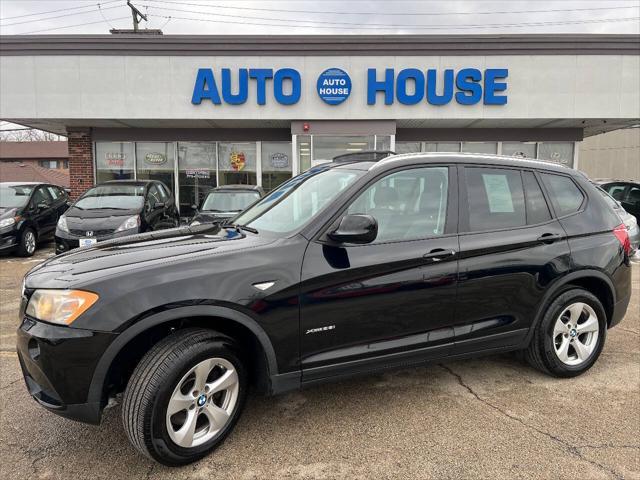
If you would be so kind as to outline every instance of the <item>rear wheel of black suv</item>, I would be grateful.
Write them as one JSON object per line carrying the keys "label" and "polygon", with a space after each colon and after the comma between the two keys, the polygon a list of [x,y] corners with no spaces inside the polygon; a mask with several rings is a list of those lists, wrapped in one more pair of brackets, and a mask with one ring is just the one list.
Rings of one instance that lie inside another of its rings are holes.
{"label": "rear wheel of black suv", "polygon": [[244,367],[236,353],[236,347],[232,339],[215,332],[202,329],[185,329],[162,340],[145,355],[134,371],[124,394],[122,416],[125,430],[133,446],[143,454],[167,466],[178,466],[193,462],[205,456],[218,446],[232,430],[240,415],[246,395],[247,381]]}
{"label": "rear wheel of black suv", "polygon": [[548,307],[542,319],[537,326],[530,344],[525,353],[525,357],[532,366],[546,373],[559,377],[574,377],[587,371],[597,360],[603,348],[607,331],[606,313],[599,299],[589,292],[578,288],[571,288],[558,296]]}

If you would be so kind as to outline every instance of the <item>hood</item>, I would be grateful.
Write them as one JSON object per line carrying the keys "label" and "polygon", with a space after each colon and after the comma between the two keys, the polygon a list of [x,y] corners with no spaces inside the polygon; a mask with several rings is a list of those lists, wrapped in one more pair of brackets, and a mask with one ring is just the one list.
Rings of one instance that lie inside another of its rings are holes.
{"label": "hood", "polygon": [[70,230],[92,230],[96,231],[103,230],[114,230],[120,226],[126,219],[140,213],[137,209],[126,210],[116,209],[93,209],[85,210],[75,207],[71,207],[64,214],[67,220],[67,225]]}
{"label": "hood", "polygon": [[27,288],[71,288],[82,283],[88,283],[107,276],[123,274],[130,271],[169,266],[177,269],[181,263],[202,262],[211,257],[269,244],[276,238],[263,235],[246,234],[231,228],[223,228],[209,224],[191,227],[186,226],[134,235],[98,243],[93,247],[73,250],[65,254],[50,258],[30,271],[25,278]]}

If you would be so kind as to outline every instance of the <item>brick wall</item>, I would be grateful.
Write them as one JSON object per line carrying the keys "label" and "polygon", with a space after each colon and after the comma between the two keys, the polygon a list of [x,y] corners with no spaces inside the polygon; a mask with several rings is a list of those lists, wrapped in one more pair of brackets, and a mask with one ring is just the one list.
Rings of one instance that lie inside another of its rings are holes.
{"label": "brick wall", "polygon": [[75,200],[86,190],[92,186],[94,181],[94,172],[93,151],[91,137],[91,132],[89,128],[67,128],[70,180],[71,198]]}

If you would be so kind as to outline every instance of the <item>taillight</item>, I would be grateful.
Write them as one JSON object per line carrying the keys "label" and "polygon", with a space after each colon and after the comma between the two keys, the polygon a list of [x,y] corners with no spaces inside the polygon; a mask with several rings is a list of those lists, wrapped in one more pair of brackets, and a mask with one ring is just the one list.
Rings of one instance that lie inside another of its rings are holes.
{"label": "taillight", "polygon": [[629,255],[631,251],[631,245],[630,240],[626,226],[623,223],[614,229],[613,232],[616,237],[619,241],[622,246],[625,253]]}

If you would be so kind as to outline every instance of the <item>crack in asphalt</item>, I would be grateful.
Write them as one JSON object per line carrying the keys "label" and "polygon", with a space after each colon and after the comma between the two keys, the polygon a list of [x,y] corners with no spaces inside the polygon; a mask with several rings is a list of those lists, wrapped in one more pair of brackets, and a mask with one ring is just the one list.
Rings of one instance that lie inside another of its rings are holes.
{"label": "crack in asphalt", "polygon": [[0,388],[0,391],[2,391],[10,387],[16,383],[20,382],[23,379],[19,378],[15,380]]}
{"label": "crack in asphalt", "polygon": [[[583,446],[577,447],[558,437],[533,425],[527,423],[515,416],[510,414],[487,400],[481,397],[468,385],[464,381],[461,376],[449,367],[442,364],[437,364],[444,370],[457,379],[458,384],[467,390],[475,399],[506,417],[521,424],[526,427],[533,430],[542,435],[543,435],[559,444],[565,448],[567,452],[592,465],[597,467],[613,476],[617,480],[623,480],[624,476],[618,473],[614,470],[604,465],[585,457],[579,450],[581,448],[586,448],[589,446]],[[630,447],[633,448],[640,448],[640,447]]]}

